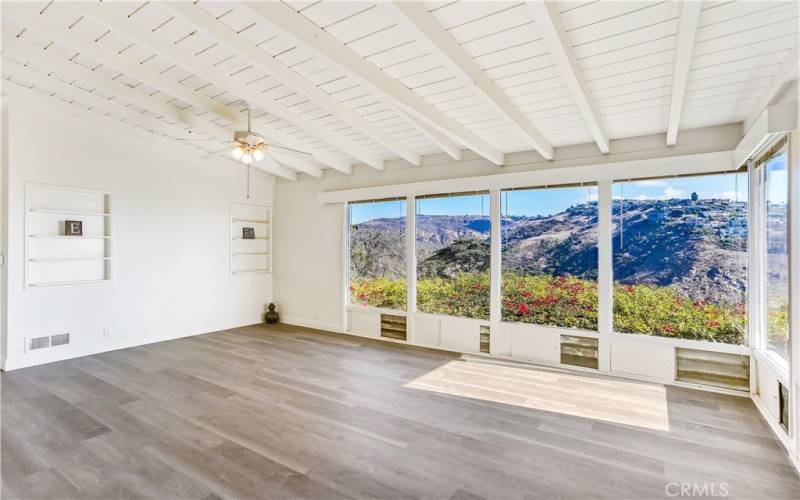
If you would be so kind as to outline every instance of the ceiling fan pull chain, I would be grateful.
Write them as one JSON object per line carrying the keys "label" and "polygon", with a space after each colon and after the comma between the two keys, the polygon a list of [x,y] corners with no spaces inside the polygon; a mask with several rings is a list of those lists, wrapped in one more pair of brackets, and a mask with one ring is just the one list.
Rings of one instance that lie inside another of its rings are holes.
{"label": "ceiling fan pull chain", "polygon": [[246,190],[246,199],[249,200],[250,198],[250,166],[248,163],[247,167],[247,171]]}

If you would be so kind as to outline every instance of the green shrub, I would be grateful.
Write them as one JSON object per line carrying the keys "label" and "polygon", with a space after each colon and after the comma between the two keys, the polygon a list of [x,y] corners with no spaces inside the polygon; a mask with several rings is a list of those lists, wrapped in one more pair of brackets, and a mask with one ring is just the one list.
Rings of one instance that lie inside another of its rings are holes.
{"label": "green shrub", "polygon": [[350,286],[350,290],[351,304],[380,308],[400,310],[406,310],[406,299],[407,289],[405,279],[399,279],[393,280],[381,277],[372,279],[352,280]]}
{"label": "green shrub", "polygon": [[471,318],[488,320],[490,296],[489,289],[489,273],[462,273],[453,278],[436,277],[417,280],[417,308],[421,312],[450,315]]}
{"label": "green shrub", "polygon": [[715,304],[703,301],[693,301],[682,294],[675,287],[661,287],[649,285],[628,285],[614,284],[614,328],[616,332],[631,333],[639,333],[677,338],[739,344],[744,344],[746,324],[746,304]]}
{"label": "green shrub", "polygon": [[[632,333],[737,344],[744,344],[746,327],[746,304],[717,304],[691,300],[674,287],[661,287],[650,285],[630,285],[614,284],[614,330],[623,333]],[[502,320],[508,321],[593,330],[598,328],[598,290],[596,282],[569,277],[557,277],[546,275],[520,275],[505,272],[502,279]],[[417,280],[417,307],[420,312],[450,315],[479,319],[489,319],[489,273],[462,273],[453,278],[436,277]],[[384,278],[377,278],[351,282],[351,303],[360,305],[401,310],[406,308],[406,280],[391,280]],[[769,316],[769,338],[779,341],[786,336],[787,313],[785,307],[771,312]]]}

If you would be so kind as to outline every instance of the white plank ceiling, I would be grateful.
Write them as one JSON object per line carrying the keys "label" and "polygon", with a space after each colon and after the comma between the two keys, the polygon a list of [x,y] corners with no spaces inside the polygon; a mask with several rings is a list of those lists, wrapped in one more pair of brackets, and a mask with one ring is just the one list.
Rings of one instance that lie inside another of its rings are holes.
{"label": "white plank ceiling", "polygon": [[246,103],[253,109],[253,128],[282,149],[257,166],[270,173],[294,181],[299,173],[319,177],[329,168],[347,173],[358,163],[382,170],[385,161],[400,158],[419,166],[422,156],[444,152],[456,159],[467,148],[501,166],[506,153],[534,150],[550,160],[556,147],[595,142],[602,151],[608,140],[665,132],[672,126],[678,135],[692,128],[745,121],[788,58],[797,56],[799,2],[789,1],[703,1],[699,9],[689,9],[674,1],[561,1],[543,8],[523,2],[487,1],[430,1],[411,6],[384,2],[293,1],[253,3],[204,1],[174,5],[158,2],[2,2],[3,94],[50,107],[213,162],[226,161],[232,132],[244,128]]}

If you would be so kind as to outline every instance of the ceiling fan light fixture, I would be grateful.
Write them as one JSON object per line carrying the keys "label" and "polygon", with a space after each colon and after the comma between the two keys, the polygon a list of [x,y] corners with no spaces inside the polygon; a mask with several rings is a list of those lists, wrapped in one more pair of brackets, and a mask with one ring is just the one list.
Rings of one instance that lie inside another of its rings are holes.
{"label": "ceiling fan light fixture", "polygon": [[244,150],[240,147],[242,146],[237,145],[231,150],[231,154],[233,158],[239,160],[243,157],[244,153]]}

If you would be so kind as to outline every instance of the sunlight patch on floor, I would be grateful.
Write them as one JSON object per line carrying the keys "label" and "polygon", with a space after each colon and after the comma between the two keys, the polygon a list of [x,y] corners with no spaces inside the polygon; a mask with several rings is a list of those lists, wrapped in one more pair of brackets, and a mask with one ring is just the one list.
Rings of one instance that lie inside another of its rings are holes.
{"label": "sunlight patch on floor", "polygon": [[549,370],[453,360],[405,384],[405,387],[562,414],[607,422],[634,426],[663,431],[669,431],[669,423],[666,390],[662,385],[580,375]]}

